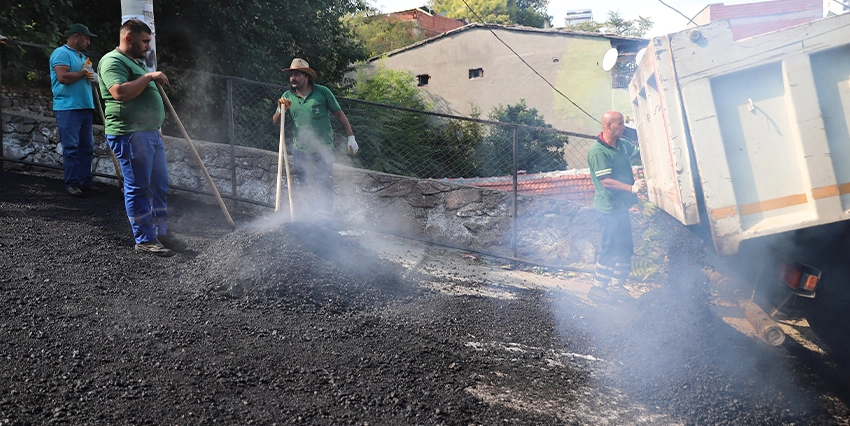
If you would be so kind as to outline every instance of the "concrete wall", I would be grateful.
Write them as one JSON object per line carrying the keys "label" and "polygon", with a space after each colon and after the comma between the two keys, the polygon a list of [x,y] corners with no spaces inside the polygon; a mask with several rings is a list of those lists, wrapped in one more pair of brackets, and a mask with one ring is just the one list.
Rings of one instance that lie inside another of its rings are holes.
{"label": "concrete wall", "polygon": [[[446,35],[390,55],[378,61],[369,63],[362,72],[372,72],[380,63],[390,69],[411,71],[414,75],[430,74],[429,84],[420,88],[440,113],[469,115],[471,103],[477,105],[486,116],[495,106],[516,104],[523,98],[529,107],[536,108],[546,121],[557,129],[590,134],[598,133],[600,125],[556,92],[492,35],[491,29],[537,71],[569,98],[596,118],[609,109],[617,109],[628,113],[631,109],[626,90],[618,89],[619,95],[613,92],[611,74],[600,67],[603,56],[613,46],[607,37],[552,31],[524,31],[495,27],[489,28],[473,27]],[[469,69],[483,68],[483,78],[469,79]]]}

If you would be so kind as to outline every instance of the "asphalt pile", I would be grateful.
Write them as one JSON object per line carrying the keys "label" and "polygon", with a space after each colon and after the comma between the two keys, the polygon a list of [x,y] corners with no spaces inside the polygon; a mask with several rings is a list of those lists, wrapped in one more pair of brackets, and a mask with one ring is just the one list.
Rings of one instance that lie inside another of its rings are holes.
{"label": "asphalt pile", "polygon": [[249,227],[235,231],[215,241],[184,269],[200,271],[191,275],[189,285],[200,284],[201,291],[212,291],[234,298],[263,299],[273,298],[292,307],[319,306],[330,309],[369,309],[394,298],[409,296],[419,291],[415,283],[405,279],[405,272],[396,264],[384,260],[355,242],[346,239],[332,229],[307,223],[284,223],[274,228],[259,228]]}
{"label": "asphalt pile", "polygon": [[[251,228],[254,219],[233,215],[240,228],[232,233],[218,208],[175,197],[170,198],[171,230],[189,242],[190,250],[166,259],[135,252],[119,189],[82,199],[67,196],[60,180],[6,173],[0,176],[0,405],[0,425],[61,424],[207,424],[580,425],[827,424],[848,412],[835,399],[791,378],[803,367],[754,340],[745,338],[708,313],[698,272],[688,268],[694,251],[675,247],[670,281],[631,304],[615,307],[595,307],[566,292],[490,282],[485,274],[403,270],[327,227],[296,223],[267,228]],[[446,294],[426,284],[431,280],[471,290]],[[434,252],[428,268],[439,269],[439,256]],[[473,290],[491,290],[506,297],[490,297]]]}

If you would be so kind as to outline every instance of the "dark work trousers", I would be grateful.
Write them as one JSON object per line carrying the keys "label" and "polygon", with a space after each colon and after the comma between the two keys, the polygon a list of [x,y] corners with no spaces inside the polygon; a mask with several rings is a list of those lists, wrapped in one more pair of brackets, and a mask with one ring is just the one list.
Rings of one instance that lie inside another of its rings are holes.
{"label": "dark work trousers", "polygon": [[135,242],[139,244],[155,240],[160,235],[168,234],[166,223],[167,215],[167,195],[169,183],[165,148],[157,130],[137,132],[125,135],[106,135],[107,141],[118,159],[124,179],[124,193],[125,207],[134,236]]}
{"label": "dark work trousers", "polygon": [[332,219],[334,190],[333,177],[333,151],[329,150],[315,153],[304,152],[293,148],[292,153],[294,170],[299,180],[302,196],[308,208],[308,212],[311,216],[320,220],[328,220]]}
{"label": "dark work trousers", "polygon": [[94,145],[92,129],[92,110],[86,109],[82,110],[62,110],[54,111],[62,148],[64,179],[66,187],[74,186],[87,187],[92,185],[91,171],[94,149]]}
{"label": "dark work trousers", "polygon": [[597,212],[601,231],[601,248],[597,260],[595,279],[597,285],[605,287],[614,280],[614,284],[623,285],[631,270],[631,260],[634,250],[629,212],[627,210],[608,213]]}

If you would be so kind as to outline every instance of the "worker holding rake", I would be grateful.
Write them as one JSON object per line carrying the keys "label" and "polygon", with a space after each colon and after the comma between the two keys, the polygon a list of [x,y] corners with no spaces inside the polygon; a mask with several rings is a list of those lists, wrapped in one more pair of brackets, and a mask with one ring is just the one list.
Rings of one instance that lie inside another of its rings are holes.
{"label": "worker holding rake", "polygon": [[291,88],[283,93],[277,110],[273,116],[273,123],[278,124],[282,114],[288,109],[295,125],[295,138],[292,152],[293,166],[301,184],[302,193],[312,215],[322,221],[328,221],[333,215],[333,133],[329,115],[333,114],[341,124],[347,136],[348,152],[355,155],[359,149],[349,122],[332,92],[326,87],[315,83],[317,74],[304,59],[294,58],[290,67],[281,70],[289,73],[289,81]]}
{"label": "worker holding rake", "polygon": [[167,196],[169,181],[165,149],[160,130],[165,118],[165,110],[162,98],[156,84],[168,84],[168,77],[160,71],[150,72],[143,65],[152,39],[150,27],[141,20],[131,19],[123,24],[120,30],[120,44],[116,49],[103,56],[99,64],[100,86],[105,103],[105,131],[108,143],[118,159],[124,179],[124,198],[126,210],[135,240],[135,250],[161,256],[168,256],[187,248],[186,243],[168,231],[166,224],[167,214]]}

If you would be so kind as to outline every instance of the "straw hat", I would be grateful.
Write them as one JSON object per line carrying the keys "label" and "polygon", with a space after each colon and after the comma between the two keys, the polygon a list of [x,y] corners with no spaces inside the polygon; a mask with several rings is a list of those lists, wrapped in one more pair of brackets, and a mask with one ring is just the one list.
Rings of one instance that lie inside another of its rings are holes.
{"label": "straw hat", "polygon": [[306,61],[300,58],[294,58],[289,68],[282,69],[282,71],[300,71],[305,73],[309,75],[315,81],[317,77],[316,71],[312,69]]}

